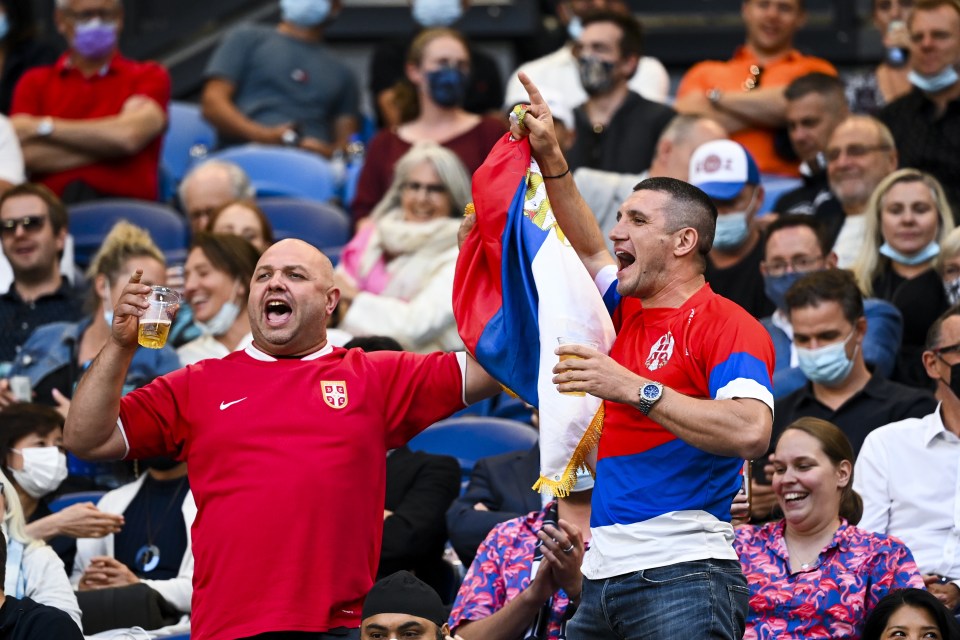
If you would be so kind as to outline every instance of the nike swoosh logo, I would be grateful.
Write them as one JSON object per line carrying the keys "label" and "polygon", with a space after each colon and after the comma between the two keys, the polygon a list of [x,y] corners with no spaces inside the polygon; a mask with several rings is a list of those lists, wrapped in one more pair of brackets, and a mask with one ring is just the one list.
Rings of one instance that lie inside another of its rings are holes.
{"label": "nike swoosh logo", "polygon": [[247,399],[247,397],[245,397],[228,403],[224,402],[221,402],[220,406],[220,410],[222,411],[230,407],[231,406],[243,401]]}

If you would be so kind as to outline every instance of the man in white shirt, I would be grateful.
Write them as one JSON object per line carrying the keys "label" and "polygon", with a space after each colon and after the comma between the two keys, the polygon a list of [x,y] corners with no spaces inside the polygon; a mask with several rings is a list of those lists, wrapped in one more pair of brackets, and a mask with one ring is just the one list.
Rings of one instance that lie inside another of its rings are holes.
{"label": "man in white shirt", "polygon": [[[505,108],[510,109],[515,105],[528,102],[528,96],[516,74],[522,71],[536,83],[542,93],[553,93],[564,96],[567,105],[571,109],[585,102],[588,97],[580,82],[577,60],[573,52],[574,45],[582,30],[582,18],[593,11],[621,8],[620,3],[610,0],[579,1],[558,3],[558,16],[566,22],[570,39],[564,46],[550,54],[523,64],[510,75],[505,90]],[[639,60],[636,72],[628,81],[628,88],[646,99],[662,103],[666,103],[669,87],[669,74],[659,59],[643,55]]]}
{"label": "man in white shirt", "polygon": [[927,375],[936,382],[936,396],[940,404],[934,412],[921,418],[911,418],[880,427],[868,435],[857,459],[854,477],[854,489],[863,497],[864,511],[858,527],[898,537],[911,549],[929,591],[955,612],[960,604],[960,487],[960,340],[960,309],[955,307],[944,314],[930,328],[923,360]]}
{"label": "man in white shirt", "polygon": [[833,197],[821,202],[814,211],[814,215],[824,227],[829,244],[838,259],[838,267],[845,269],[851,268],[860,250],[865,232],[866,211],[870,196],[882,179],[898,168],[898,155],[892,135],[886,125],[871,116],[853,115],[843,120],[832,132],[825,151],[829,187]]}

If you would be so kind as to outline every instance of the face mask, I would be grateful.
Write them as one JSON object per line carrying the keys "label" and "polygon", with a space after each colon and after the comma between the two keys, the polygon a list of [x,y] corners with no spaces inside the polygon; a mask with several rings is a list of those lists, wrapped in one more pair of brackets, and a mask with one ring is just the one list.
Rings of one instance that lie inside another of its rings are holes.
{"label": "face mask", "polygon": [[582,57],[578,59],[578,67],[581,83],[586,93],[591,96],[604,94],[612,88],[614,80],[613,75],[614,63],[608,61],[604,61],[593,57]]}
{"label": "face mask", "polygon": [[82,57],[92,59],[100,59],[112,52],[116,45],[117,39],[117,24],[113,22],[103,22],[98,18],[76,25],[74,37],[73,48]]}
{"label": "face mask", "polygon": [[5,38],[9,32],[9,21],[5,13],[1,13],[0,16],[0,40]]}
{"label": "face mask", "polygon": [[[846,379],[853,367],[854,359],[847,357],[845,349],[847,342],[854,336],[855,330],[843,341],[815,349],[797,347],[798,364],[809,381],[827,386],[834,386]],[[856,348],[853,355],[856,356]]]}
{"label": "face mask", "polygon": [[282,20],[302,27],[311,28],[322,24],[329,16],[331,9],[331,0],[280,0]]}
{"label": "face mask", "polygon": [[445,67],[426,73],[430,96],[439,106],[449,108],[462,105],[465,97],[468,78],[467,74],[453,67]]}
{"label": "face mask", "polygon": [[960,303],[960,278],[955,279],[950,281],[944,282],[944,289],[950,306]]}
{"label": "face mask", "polygon": [[425,27],[447,27],[457,21],[462,15],[462,7],[461,0],[414,0],[412,10],[413,19],[419,24]]}
{"label": "face mask", "polygon": [[224,303],[215,315],[208,322],[202,322],[196,319],[194,323],[201,331],[203,335],[219,336],[223,335],[232,327],[240,312],[240,307],[235,301],[229,301]]}
{"label": "face mask", "polygon": [[740,247],[746,240],[749,234],[748,215],[746,211],[740,211],[719,215],[717,218],[713,247],[721,251],[734,249]]}
{"label": "face mask", "polygon": [[787,272],[780,276],[763,276],[764,284],[764,293],[769,300],[774,303],[776,307],[782,311],[786,311],[786,306],[785,297],[787,292],[796,281],[812,272]]}
{"label": "face mask", "polygon": [[579,38],[583,31],[583,27],[582,22],[580,18],[575,15],[568,24],[567,27],[568,35],[570,39],[575,40]]}
{"label": "face mask", "polygon": [[56,447],[31,447],[13,451],[22,455],[23,461],[23,469],[19,470],[11,469],[13,478],[25,492],[33,498],[38,499],[56,489],[68,475],[66,456]]}
{"label": "face mask", "polygon": [[906,255],[900,252],[885,242],[879,249],[880,254],[900,264],[911,266],[921,264],[930,260],[939,254],[940,249],[937,241],[933,241],[918,252],[912,255]]}
{"label": "face mask", "polygon": [[955,84],[960,78],[956,69],[951,65],[940,72],[931,76],[924,76],[911,69],[908,73],[908,79],[912,85],[924,92],[929,93],[937,93]]}

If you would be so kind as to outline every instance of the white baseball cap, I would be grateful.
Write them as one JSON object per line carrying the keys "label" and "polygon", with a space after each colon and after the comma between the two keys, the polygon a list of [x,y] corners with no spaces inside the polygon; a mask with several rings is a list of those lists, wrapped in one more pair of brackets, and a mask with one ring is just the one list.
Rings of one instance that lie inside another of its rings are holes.
{"label": "white baseball cap", "polygon": [[746,185],[756,185],[760,183],[760,174],[757,165],[749,152],[739,143],[729,140],[714,140],[699,146],[692,154],[689,167],[689,183],[703,190],[710,199],[725,201],[735,199]]}

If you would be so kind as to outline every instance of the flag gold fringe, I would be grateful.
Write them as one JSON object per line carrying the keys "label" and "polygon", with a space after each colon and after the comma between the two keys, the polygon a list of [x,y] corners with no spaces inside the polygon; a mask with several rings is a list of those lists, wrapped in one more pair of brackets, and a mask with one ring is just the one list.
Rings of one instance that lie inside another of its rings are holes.
{"label": "flag gold fringe", "polygon": [[549,492],[556,497],[567,497],[576,483],[576,474],[580,468],[589,468],[586,462],[586,457],[598,444],[602,432],[604,417],[604,405],[602,401],[584,435],[575,449],[567,466],[559,479],[548,478],[542,475],[533,486],[533,490],[543,493]]}

